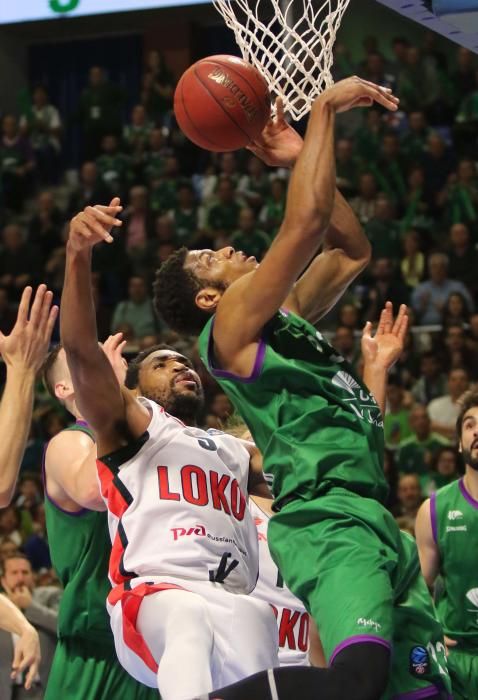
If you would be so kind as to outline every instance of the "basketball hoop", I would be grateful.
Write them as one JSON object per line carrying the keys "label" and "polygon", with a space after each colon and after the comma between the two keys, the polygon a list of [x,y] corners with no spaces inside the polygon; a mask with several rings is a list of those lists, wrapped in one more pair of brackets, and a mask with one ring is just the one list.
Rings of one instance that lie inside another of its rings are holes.
{"label": "basketball hoop", "polygon": [[285,110],[295,120],[299,120],[308,113],[314,100],[322,91],[333,83],[331,72],[333,57],[332,51],[341,20],[350,0],[260,0],[212,0],[215,6],[222,16],[226,24],[233,32],[244,59],[255,66],[264,75],[273,97],[282,96]]}

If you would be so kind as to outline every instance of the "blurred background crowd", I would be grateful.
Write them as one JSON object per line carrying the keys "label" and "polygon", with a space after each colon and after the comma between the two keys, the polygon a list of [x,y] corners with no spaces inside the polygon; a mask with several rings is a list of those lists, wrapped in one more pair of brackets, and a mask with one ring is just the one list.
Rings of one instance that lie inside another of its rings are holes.
{"label": "blurred background crowd", "polygon": [[[335,79],[354,74],[393,88],[402,101],[398,113],[388,113],[376,108],[339,116],[336,146],[338,186],[353,206],[372,244],[373,261],[320,327],[345,358],[360,368],[360,335],[365,320],[376,321],[385,301],[409,304],[412,322],[404,353],[391,376],[385,420],[386,470],[391,486],[389,506],[404,528],[412,532],[418,506],[429,493],[459,476],[462,468],[454,433],[459,398],[478,378],[478,66],[475,55],[458,46],[451,61],[444,56],[431,34],[418,46],[399,36],[382,46],[376,37],[365,37],[360,57],[352,59],[344,44],[335,45]],[[102,65],[92,65],[76,108],[65,114],[53,103],[44,85],[32,84],[28,95],[23,95],[16,112],[1,114],[0,155],[0,330],[8,335],[14,322],[20,293],[25,285],[46,282],[59,301],[63,278],[68,220],[87,205],[107,202],[118,194],[124,206],[123,226],[113,245],[98,245],[94,259],[94,294],[100,340],[120,330],[125,336],[127,357],[157,342],[167,342],[194,359],[205,386],[204,426],[222,428],[233,412],[229,401],[200,365],[194,338],[176,336],[154,316],[150,287],[157,267],[179,246],[218,248],[229,244],[261,259],[277,232],[284,214],[288,171],[269,169],[248,151],[212,155],[198,150],[183,137],[175,123],[172,107],[176,78],[159,50],[147,52],[142,78],[127,90],[112,81]],[[71,420],[39,384],[32,428],[14,505],[0,511],[0,560],[21,550],[30,561],[37,586],[54,585],[45,527],[41,473],[43,445]],[[79,139],[75,152],[83,154],[76,164],[65,152],[64,145],[72,128]]]}

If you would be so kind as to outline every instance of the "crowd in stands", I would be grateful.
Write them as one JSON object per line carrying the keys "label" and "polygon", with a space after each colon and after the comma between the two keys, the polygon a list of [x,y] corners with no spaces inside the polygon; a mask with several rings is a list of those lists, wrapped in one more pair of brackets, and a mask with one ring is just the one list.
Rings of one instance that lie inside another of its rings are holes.
{"label": "crowd in stands", "polygon": [[[421,47],[397,37],[389,48],[368,37],[361,60],[354,62],[343,45],[336,45],[335,79],[354,73],[380,84],[391,86],[401,99],[400,111],[392,114],[376,108],[355,111],[339,118],[336,145],[338,185],[356,212],[372,244],[373,262],[320,326],[347,360],[360,369],[360,332],[366,320],[376,321],[385,301],[409,304],[413,327],[388,386],[388,407],[384,422],[387,449],[385,467],[391,486],[389,506],[404,528],[412,531],[417,510],[424,497],[461,474],[462,465],[456,446],[454,426],[460,397],[478,378],[478,170],[478,65],[473,54],[459,46],[449,61],[429,34]],[[230,402],[201,367],[193,338],[180,338],[155,317],[150,289],[156,268],[179,246],[218,248],[229,244],[261,259],[278,231],[284,213],[288,171],[270,169],[248,151],[220,154],[203,153],[189,143],[175,125],[172,104],[175,80],[159,52],[149,53],[136,104],[123,124],[124,95],[99,66],[93,66],[75,114],[60,114],[44,86],[32,86],[30,104],[14,114],[2,114],[0,142],[0,331],[8,334],[14,322],[16,305],[24,285],[44,281],[60,300],[69,219],[87,205],[105,203],[118,194],[124,203],[123,225],[113,245],[99,244],[94,257],[94,294],[100,340],[120,330],[127,341],[127,356],[158,342],[168,342],[195,359],[207,392],[203,425],[220,429],[233,413]],[[0,511],[0,558],[21,549],[27,554],[39,583],[46,586],[55,581],[49,558],[42,503],[41,464],[44,443],[69,423],[69,417],[50,399],[39,383],[32,431],[22,467],[17,498],[12,506]],[[65,134],[73,120],[80,124],[83,160],[75,171],[66,163],[63,151]]]}

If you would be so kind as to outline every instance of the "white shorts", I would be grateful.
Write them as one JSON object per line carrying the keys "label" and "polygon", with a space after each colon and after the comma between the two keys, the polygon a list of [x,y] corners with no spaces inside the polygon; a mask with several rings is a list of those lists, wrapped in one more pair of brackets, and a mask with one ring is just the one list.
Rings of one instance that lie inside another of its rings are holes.
{"label": "white shorts", "polygon": [[[137,627],[137,620],[141,604],[145,597],[155,593],[164,596],[164,591],[178,589],[196,594],[202,598],[206,623],[203,630],[194,630],[196,639],[204,640],[204,644],[198,642],[202,660],[211,636],[209,659],[213,686],[211,690],[221,688],[262,670],[278,666],[278,632],[274,613],[269,605],[249,595],[229,593],[218,583],[151,576],[133,579],[130,583],[131,589],[124,592],[116,604],[109,608],[117,656],[121,664],[132,677],[149,687],[158,687],[158,652],[166,633],[163,620],[160,616],[154,622],[155,650],[149,648]],[[178,654],[177,669],[168,669],[168,673],[185,674],[184,661]],[[182,611],[178,608],[178,623],[184,624]],[[164,597],[165,602],[174,603],[174,596]],[[198,695],[206,691],[202,687],[193,692]],[[171,636],[171,626],[167,632]]]}

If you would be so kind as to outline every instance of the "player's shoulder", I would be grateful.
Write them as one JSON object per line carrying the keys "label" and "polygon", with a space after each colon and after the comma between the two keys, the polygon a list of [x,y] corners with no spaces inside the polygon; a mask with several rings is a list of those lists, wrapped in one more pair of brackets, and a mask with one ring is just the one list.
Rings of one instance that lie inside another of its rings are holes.
{"label": "player's shoulder", "polygon": [[76,429],[66,429],[61,431],[50,440],[46,449],[46,458],[50,459],[58,457],[64,457],[70,460],[75,459],[78,454],[90,449],[94,441],[93,436],[85,431]]}

